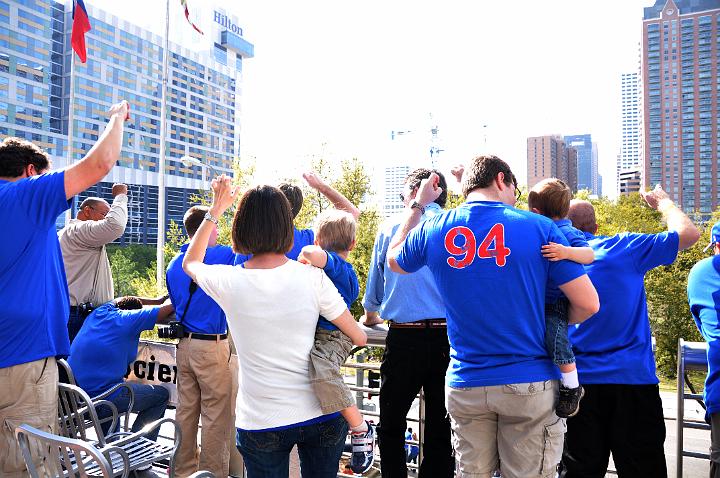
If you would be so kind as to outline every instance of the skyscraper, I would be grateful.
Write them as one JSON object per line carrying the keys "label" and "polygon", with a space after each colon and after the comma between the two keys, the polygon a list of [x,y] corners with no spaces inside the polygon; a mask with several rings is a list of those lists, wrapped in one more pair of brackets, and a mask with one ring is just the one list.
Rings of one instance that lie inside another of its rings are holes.
{"label": "skyscraper", "polygon": [[573,135],[565,136],[564,140],[567,145],[577,150],[577,189],[586,189],[590,190],[592,194],[599,194],[598,187],[598,165],[597,146],[593,144],[591,134],[583,134],[581,135]]}
{"label": "skyscraper", "polygon": [[[78,196],[75,206],[87,195],[109,198],[112,182],[126,182],[130,188],[129,221],[121,243],[154,243],[157,237],[161,86],[164,43],[163,39],[104,11],[87,4],[92,29],[87,35],[87,63],[76,62],[74,72],[73,130],[72,161],[81,158],[96,141],[106,122],[105,114],[111,104],[125,98],[131,103],[131,119],[126,126],[125,140],[118,164],[102,182]],[[236,19],[215,8],[206,26],[204,36],[195,40],[202,50],[193,52],[171,42],[169,55],[165,183],[166,187],[166,228],[170,220],[179,223],[193,196],[206,187],[200,167],[183,164],[179,159],[187,154],[220,172],[231,172],[233,161],[239,151],[239,82],[243,59],[253,57],[253,45],[244,40]],[[70,102],[71,49],[70,42],[72,4],[52,1],[45,2],[0,1],[0,137],[19,136],[33,141],[48,150],[56,168],[67,164],[67,142]]]}
{"label": "skyscraper", "polygon": [[382,204],[382,212],[384,217],[388,217],[398,212],[404,208],[404,204],[400,196],[403,191],[405,180],[410,172],[410,165],[396,165],[394,166],[388,166],[384,168],[384,194]]}
{"label": "skyscraper", "polygon": [[568,147],[560,135],[546,135],[548,136],[531,137],[527,139],[527,176],[528,188],[531,188],[543,179],[553,177],[563,180],[573,191],[577,191],[577,152],[574,148]]}
{"label": "skyscraper", "polygon": [[653,7],[644,8],[642,58],[644,93],[644,154],[645,158],[644,181],[646,186],[661,184],[669,194],[686,211],[698,211],[708,214],[720,204],[718,161],[720,146],[718,135],[718,96],[720,85],[717,66],[720,56],[720,7],[717,0],[657,0]]}
{"label": "skyscraper", "polygon": [[[637,171],[639,177],[642,166],[642,97],[642,86],[639,73],[622,73],[621,78],[621,143],[620,154],[618,155],[616,168],[618,192],[621,193],[621,176],[628,177],[628,172]],[[634,192],[628,189],[636,184],[633,182],[629,184],[623,182],[622,193]],[[637,183],[638,191],[641,184]]]}

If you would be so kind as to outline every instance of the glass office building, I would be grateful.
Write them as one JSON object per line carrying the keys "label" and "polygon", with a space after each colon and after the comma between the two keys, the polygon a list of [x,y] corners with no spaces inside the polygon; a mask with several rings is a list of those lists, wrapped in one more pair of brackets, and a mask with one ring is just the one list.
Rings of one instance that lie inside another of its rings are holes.
{"label": "glass office building", "polygon": [[[74,72],[71,66],[71,4],[37,1],[0,1],[0,137],[21,136],[47,148],[57,168],[67,164],[71,82],[74,88],[72,161],[82,158],[104,129],[108,107],[125,98],[131,103],[131,121],[127,123],[124,145],[118,164],[102,182],[80,195],[75,202],[75,209],[84,196],[99,196],[110,200],[111,183],[124,182],[130,186],[129,223],[121,242],[154,244],[157,236],[157,223],[162,73],[164,42],[161,37],[87,4],[92,30],[86,34],[87,63],[75,62]],[[204,43],[202,51],[190,51],[170,42],[167,100],[167,124],[165,173],[167,225],[172,220],[180,222],[193,197],[206,186],[201,168],[184,165],[179,159],[186,155],[198,159],[216,171],[231,173],[234,158],[239,155],[239,85],[243,60],[253,56],[253,45],[244,40],[236,18],[216,10],[211,28],[201,38]]]}
{"label": "glass office building", "polygon": [[717,66],[720,61],[720,6],[716,0],[657,0],[655,5],[644,9],[642,56],[645,137],[644,142],[644,181],[646,186],[662,185],[671,197],[687,212],[698,211],[707,215],[720,205],[719,169],[720,141],[718,123],[718,104],[720,89],[720,77]]}

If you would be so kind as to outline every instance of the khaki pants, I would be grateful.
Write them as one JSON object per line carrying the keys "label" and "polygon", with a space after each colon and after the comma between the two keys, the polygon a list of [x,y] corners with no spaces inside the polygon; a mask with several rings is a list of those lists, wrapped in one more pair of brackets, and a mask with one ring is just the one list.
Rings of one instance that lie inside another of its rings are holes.
{"label": "khaki pants", "polygon": [[[177,352],[178,378],[178,404],[176,414],[176,419],[181,430],[183,439],[176,458],[176,476],[185,477],[199,470],[210,471],[218,477],[228,477],[229,458],[228,441],[229,423],[231,419],[231,402],[232,380],[229,363],[230,357],[228,340],[212,341],[184,338],[179,341]],[[197,438],[198,422],[202,415],[201,450],[198,454]]]}
{"label": "khaki pants", "polygon": [[566,427],[565,420],[557,417],[554,412],[554,405],[559,388],[557,380],[483,387],[461,388],[446,387],[446,403],[451,419],[458,478],[490,478],[495,470],[500,469],[503,478],[554,477],[557,465],[560,461]]}
{"label": "khaki pants", "polygon": [[236,435],[237,428],[235,424],[236,412],[236,401],[239,388],[238,378],[239,370],[239,359],[231,344],[231,352],[230,367],[232,378],[232,390],[230,407],[231,411],[231,419],[229,423],[229,436],[228,444],[230,456],[230,465],[229,467],[230,475],[236,477],[242,477],[244,466],[242,456],[237,448]]}
{"label": "khaki pants", "polygon": [[[43,359],[0,369],[0,477],[11,478],[29,477],[24,460],[14,434],[15,428],[24,423],[45,432],[56,433],[58,416],[58,371],[54,356]],[[31,441],[31,451],[39,477],[46,474],[43,461],[49,450],[43,450]]]}
{"label": "khaki pants", "polygon": [[352,341],[339,330],[329,330],[317,327],[313,347],[310,353],[309,370],[310,382],[319,401],[322,413],[327,414],[334,413],[355,405],[352,393],[345,383],[340,370],[345,363],[353,347]]}

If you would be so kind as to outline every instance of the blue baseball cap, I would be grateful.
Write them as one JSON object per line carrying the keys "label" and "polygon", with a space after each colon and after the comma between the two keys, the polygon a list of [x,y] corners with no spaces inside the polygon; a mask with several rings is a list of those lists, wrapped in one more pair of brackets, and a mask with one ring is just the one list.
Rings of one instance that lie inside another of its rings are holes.
{"label": "blue baseball cap", "polygon": [[716,243],[720,243],[720,220],[712,226],[711,233],[710,242],[703,251],[705,252],[712,248]]}

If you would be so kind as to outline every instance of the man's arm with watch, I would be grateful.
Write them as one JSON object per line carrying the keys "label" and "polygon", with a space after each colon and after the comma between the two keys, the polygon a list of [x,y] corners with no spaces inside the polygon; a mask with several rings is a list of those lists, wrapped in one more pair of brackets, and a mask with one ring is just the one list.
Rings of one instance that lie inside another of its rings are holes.
{"label": "man's arm with watch", "polygon": [[405,240],[412,229],[419,224],[422,217],[425,211],[425,207],[436,200],[442,192],[442,188],[439,187],[439,176],[433,172],[427,179],[422,180],[417,192],[414,200],[409,203],[404,212],[404,219],[398,228],[390,243],[387,255],[388,265],[393,272],[403,274],[408,273],[402,269],[397,262],[397,258]]}
{"label": "man's arm with watch", "polygon": [[194,280],[196,280],[196,274],[199,268],[203,266],[203,260],[205,255],[212,230],[217,226],[218,219],[233,203],[237,197],[238,188],[231,185],[231,178],[224,174],[212,180],[213,202],[204,220],[192,238],[183,260],[183,270]]}

